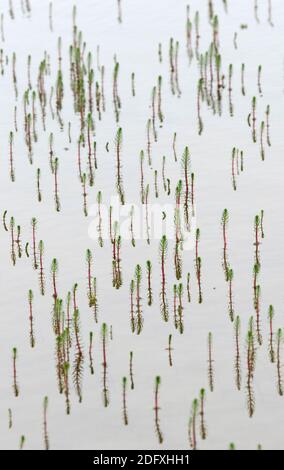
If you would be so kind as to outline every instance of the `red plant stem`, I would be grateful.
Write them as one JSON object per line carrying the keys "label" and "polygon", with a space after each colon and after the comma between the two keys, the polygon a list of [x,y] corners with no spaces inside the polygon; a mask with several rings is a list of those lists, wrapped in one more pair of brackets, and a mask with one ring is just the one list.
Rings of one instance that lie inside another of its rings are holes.
{"label": "red plant stem", "polygon": [[[180,202],[181,196],[180,198],[180,193],[178,193],[176,200],[176,211],[179,215],[180,213]],[[180,240],[180,231],[178,229],[181,227],[177,226],[176,231],[176,242],[178,243]]]}
{"label": "red plant stem", "polygon": [[257,287],[256,283],[257,279],[257,275],[255,272],[254,275],[253,287],[254,293],[254,299],[256,303],[257,299],[257,293],[256,295]]}
{"label": "red plant stem", "polygon": [[109,230],[110,240],[112,244],[114,242],[113,238],[112,229],[112,210],[110,210],[109,215]]}
{"label": "red plant stem", "polygon": [[155,412],[155,420],[157,424],[159,419],[158,413],[159,409],[158,402],[158,385],[156,385],[155,392],[154,408]]}
{"label": "red plant stem", "polygon": [[131,382],[131,387],[132,391],[134,389],[134,385],[133,370],[133,355],[131,352],[130,357],[130,359],[129,370]]}
{"label": "red plant stem", "polygon": [[252,400],[251,386],[251,382],[253,375],[251,364],[250,347],[248,347],[247,356],[247,360],[248,374],[247,383],[249,399],[249,413],[251,417],[253,413],[252,412],[251,406]]}
{"label": "red plant stem", "polygon": [[139,316],[140,314],[140,287],[139,282],[137,282],[136,292],[136,296],[137,312]]}
{"label": "red plant stem", "polygon": [[[67,305],[67,320],[68,336],[68,347],[67,349],[68,353],[68,357],[69,355],[69,347],[71,347],[71,343],[70,328],[71,321],[70,316],[70,303],[68,300]],[[69,363],[69,360],[68,361]]]}
{"label": "red plant stem", "polygon": [[119,280],[120,278],[120,244],[118,241],[117,246],[117,274]]}
{"label": "red plant stem", "polygon": [[194,410],[192,420],[192,438],[193,450],[196,450],[196,415]]}
{"label": "red plant stem", "polygon": [[76,289],[74,287],[73,292],[73,306],[75,312],[77,309],[76,293]]}
{"label": "red plant stem", "polygon": [[259,343],[261,343],[260,325],[260,318],[259,303],[259,299],[257,295],[256,302],[256,327],[258,339]]}
{"label": "red plant stem", "polygon": [[120,196],[121,199],[121,173],[120,156],[120,151],[119,144],[115,147],[117,147],[117,152],[116,150],[117,156],[117,182],[119,190]]}
{"label": "red plant stem", "polygon": [[255,112],[255,108],[253,105],[252,113],[253,129],[253,134],[255,137],[256,129],[256,117]]}
{"label": "red plant stem", "polygon": [[103,337],[103,365],[105,369],[107,366],[106,348],[106,339],[104,334]]}
{"label": "red plant stem", "polygon": [[186,185],[185,192],[185,206],[186,214],[187,224],[188,222],[188,202],[189,188],[188,173],[188,169],[186,164],[185,167],[185,187]]}
{"label": "red plant stem", "polygon": [[103,334],[103,385],[104,389],[103,389],[105,397],[105,406],[107,406],[107,394],[106,377],[107,364],[106,349],[106,341],[105,334]]}
{"label": "red plant stem", "polygon": [[192,173],[191,184],[191,198],[192,212],[193,217],[195,213],[194,208],[195,199],[194,198],[194,176]]}
{"label": "red plant stem", "polygon": [[52,275],[53,286],[53,290],[54,292],[53,296],[56,302],[57,296],[56,280],[56,274],[54,271]]}
{"label": "red plant stem", "polygon": [[37,269],[37,265],[36,250],[36,237],[35,230],[35,226],[33,223],[32,231],[33,247],[34,266],[35,269]]}
{"label": "red plant stem", "polygon": [[230,278],[229,283],[229,298],[230,306],[230,310],[232,310],[233,301],[232,296],[232,281]]}
{"label": "red plant stem", "polygon": [[43,293],[44,278],[43,275],[43,262],[42,253],[40,249],[40,273],[41,289]]}
{"label": "red plant stem", "polygon": [[90,125],[88,125],[88,130],[87,134],[88,138],[88,157],[89,165],[90,177],[92,174],[92,166],[91,157],[92,153],[91,146],[91,140]]}
{"label": "red plant stem", "polygon": [[197,101],[197,110],[198,118],[200,121],[201,117],[200,111],[201,109],[200,102],[200,98],[201,92],[200,87],[198,88]]}
{"label": "red plant stem", "polygon": [[87,200],[86,185],[85,181],[83,179],[83,193],[84,209],[84,214],[87,215]]}
{"label": "red plant stem", "polygon": [[199,255],[198,250],[198,237],[196,237],[195,250],[195,256],[196,262],[196,266],[198,266],[198,259]]}
{"label": "red plant stem", "polygon": [[79,338],[78,325],[75,325],[75,329],[74,327],[76,340],[76,345],[78,349],[78,353],[81,358],[82,358],[83,355],[81,347]]}
{"label": "red plant stem", "polygon": [[178,241],[176,241],[175,251],[174,260],[175,268],[177,273],[177,271],[179,258],[178,257]]}
{"label": "red plant stem", "polygon": [[223,240],[224,244],[223,253],[224,261],[224,265],[226,276],[227,277],[228,268],[227,257],[227,241],[226,230],[226,226],[224,222],[223,224]]}
{"label": "red plant stem", "polygon": [[12,176],[13,174],[13,153],[12,144],[12,140],[10,140],[10,170]]}
{"label": "red plant stem", "polygon": [[90,80],[89,81],[89,110],[91,114],[93,110],[93,105],[92,90],[92,84]]}
{"label": "red plant stem", "polygon": [[113,241],[113,260],[116,261],[116,240],[114,236]]}
{"label": "red plant stem", "polygon": [[94,162],[94,166],[96,170],[97,168],[97,164],[96,149],[96,142],[94,142],[94,148],[93,152]]}
{"label": "red plant stem", "polygon": [[78,145],[78,161],[79,175],[81,180],[82,180],[82,176],[81,161],[81,142],[79,138]]}
{"label": "red plant stem", "polygon": [[256,225],[255,232],[255,237],[256,253],[255,251],[256,259],[256,263],[259,264],[259,238],[258,229],[258,225]]}
{"label": "red plant stem", "polygon": [[131,289],[131,324],[134,325],[134,303],[133,292]]}
{"label": "red plant stem", "polygon": [[92,290],[91,283],[91,263],[89,259],[88,262],[88,281],[89,295],[89,299],[91,299]]}
{"label": "red plant stem", "polygon": [[198,283],[199,297],[200,303],[202,302],[201,297],[202,299],[201,294],[201,274],[200,269],[198,266],[197,273],[197,279]]}
{"label": "red plant stem", "polygon": [[167,305],[166,304],[165,293],[165,254],[163,249],[162,252],[162,261],[161,265],[162,269],[162,296],[163,306]]}

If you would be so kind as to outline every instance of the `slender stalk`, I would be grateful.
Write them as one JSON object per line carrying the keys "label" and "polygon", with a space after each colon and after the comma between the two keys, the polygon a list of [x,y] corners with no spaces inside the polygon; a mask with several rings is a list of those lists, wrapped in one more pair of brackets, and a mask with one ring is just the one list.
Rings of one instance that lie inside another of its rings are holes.
{"label": "slender stalk", "polygon": [[187,297],[189,304],[191,301],[190,285],[190,273],[187,273]]}
{"label": "slender stalk", "polygon": [[241,87],[242,95],[244,96],[246,95],[245,86],[245,81],[244,77],[245,73],[245,65],[246,64],[242,63],[241,72]]}
{"label": "slender stalk", "polygon": [[121,0],[117,0],[118,14],[118,22],[121,23],[122,23],[122,13],[121,4]]}
{"label": "slender stalk", "polygon": [[198,400],[194,398],[192,405],[191,414],[189,422],[189,435],[190,445],[192,449],[193,450],[197,450],[197,437],[196,426],[197,416],[199,405]]}
{"label": "slender stalk", "polygon": [[12,415],[12,411],[9,407],[8,412],[8,426],[9,430],[12,429],[13,423]]}
{"label": "slender stalk", "polygon": [[141,150],[140,155],[140,182],[141,192],[140,190],[141,203],[144,204],[145,202],[145,196],[144,179],[144,169],[143,165],[144,161],[144,154],[143,150]]}
{"label": "slender stalk", "polygon": [[228,209],[224,209],[222,216],[221,225],[222,225],[223,241],[223,267],[226,281],[228,281],[228,275],[229,267],[227,251],[227,229],[229,221],[229,214]]}
{"label": "slender stalk", "polygon": [[95,374],[94,373],[93,360],[92,352],[93,344],[93,332],[90,332],[89,335],[89,366],[91,375]]}
{"label": "slender stalk", "polygon": [[258,67],[257,79],[257,83],[258,87],[259,95],[262,96],[262,88],[261,81],[262,67],[260,64]]}
{"label": "slender stalk", "polygon": [[235,334],[235,346],[236,350],[235,359],[235,363],[236,385],[238,390],[242,389],[241,388],[241,366],[240,345],[240,318],[238,315],[235,320],[234,326]]}
{"label": "slender stalk", "polygon": [[136,291],[136,324],[137,334],[139,335],[142,331],[144,321],[143,318],[141,302],[141,287],[142,273],[141,266],[137,264],[135,271]]}
{"label": "slender stalk", "polygon": [[104,322],[102,328],[102,343],[103,363],[103,397],[104,407],[107,407],[109,404],[109,393],[107,385],[107,367],[106,344],[108,331],[107,326]]}
{"label": "slender stalk", "polygon": [[[83,370],[84,358],[80,335],[80,315],[75,301],[74,309],[73,322],[74,333],[75,339],[75,346],[76,348],[73,369],[73,379],[76,392],[80,404],[82,401],[82,384]],[[75,298],[75,293],[77,286],[76,284],[73,291],[73,295]]]}
{"label": "slender stalk", "polygon": [[230,320],[233,322],[234,320],[234,311],[233,298],[232,289],[232,285],[234,274],[232,269],[229,269],[228,272],[229,293],[229,303],[228,307]]}
{"label": "slender stalk", "polygon": [[15,222],[14,217],[11,217],[10,222],[11,241],[11,259],[14,267],[16,263],[16,259],[15,242],[15,237],[14,233],[15,227]]}
{"label": "slender stalk", "polygon": [[183,317],[183,306],[182,302],[183,290],[183,285],[180,283],[177,288],[178,302],[178,310],[177,308],[178,316],[178,327],[180,334],[183,334],[184,330]]}
{"label": "slender stalk", "polygon": [[188,147],[186,147],[183,154],[182,159],[182,165],[184,173],[184,189],[185,187],[184,194],[184,216],[186,225],[188,232],[190,229],[190,215],[189,211],[190,199],[190,184],[189,180],[190,174],[190,156]]}
{"label": "slender stalk", "polygon": [[160,248],[161,270],[161,291],[160,295],[161,299],[161,311],[164,321],[168,322],[169,315],[168,308],[168,304],[166,294],[166,275],[165,264],[167,249],[167,245],[168,247],[166,236],[164,235],[161,240],[160,244]]}
{"label": "slender stalk", "polygon": [[168,352],[168,356],[170,368],[171,367],[173,366],[172,355],[173,348],[172,347],[172,336],[170,333],[168,340],[168,347],[166,349]]}
{"label": "slender stalk", "polygon": [[269,147],[271,146],[270,133],[270,106],[268,105],[266,109],[266,123],[267,139],[267,143]]}
{"label": "slender stalk", "polygon": [[12,182],[15,182],[15,174],[13,158],[13,147],[14,139],[13,132],[10,132],[9,136],[10,152],[10,178]]}
{"label": "slender stalk", "polygon": [[32,237],[33,255],[33,267],[36,271],[38,268],[38,264],[36,246],[36,232],[37,222],[36,218],[32,218],[31,222],[32,228]]}
{"label": "slender stalk", "polygon": [[130,216],[130,224],[131,242],[132,246],[135,247],[136,245],[135,237],[134,232],[134,206],[131,207]]}
{"label": "slender stalk", "polygon": [[38,202],[42,202],[42,194],[40,184],[41,171],[39,167],[37,170],[36,177],[37,175],[37,196]]}
{"label": "slender stalk", "polygon": [[212,343],[213,339],[211,331],[208,335],[208,370],[209,388],[212,393],[214,390],[214,376],[213,361],[214,363],[212,356]]}
{"label": "slender stalk", "polygon": [[135,74],[136,73],[132,72],[131,77],[131,89],[132,95],[134,98],[136,94],[135,89]]}
{"label": "slender stalk", "polygon": [[127,377],[123,377],[122,383],[123,391],[122,393],[123,397],[123,419],[124,425],[128,425],[128,417],[127,406],[126,395],[127,381]]}
{"label": "slender stalk", "polygon": [[58,264],[57,259],[54,258],[52,261],[51,268],[52,280],[53,290],[53,294],[54,302],[56,302],[58,296],[57,292],[56,277],[57,279],[58,269]]}
{"label": "slender stalk", "polygon": [[130,355],[129,370],[131,385],[131,389],[134,390],[134,383],[133,366],[133,353],[131,350]]}
{"label": "slender stalk", "polygon": [[161,431],[160,424],[159,413],[160,409],[159,404],[159,393],[161,382],[161,378],[157,375],[155,382],[154,404],[155,422],[155,428],[158,438],[159,444],[163,444],[163,435]]}
{"label": "slender stalk", "polygon": [[18,252],[18,257],[21,258],[22,256],[21,237],[20,239],[21,235],[21,228],[18,224],[17,227],[17,236],[15,242],[17,244]]}
{"label": "slender stalk", "polygon": [[147,274],[147,290],[148,306],[151,306],[153,302],[153,295],[151,282],[152,268],[152,264],[150,260],[147,260],[146,264]]}
{"label": "slender stalk", "polygon": [[205,414],[204,410],[205,404],[205,389],[201,389],[200,392],[200,431],[201,439],[204,440],[207,438],[207,433],[204,416]]}
{"label": "slender stalk", "polygon": [[252,327],[252,321],[247,335],[247,402],[249,417],[253,416],[255,409],[255,401],[253,387],[253,380],[255,367],[256,353],[255,345],[254,340],[254,335]]}
{"label": "slender stalk", "polygon": [[33,325],[33,291],[31,290],[29,290],[28,294],[29,312],[30,334],[29,332],[30,340],[30,344],[33,349],[35,346],[35,341]]}
{"label": "slender stalk", "polygon": [[132,333],[135,333],[136,325],[136,321],[134,311],[134,296],[135,286],[135,282],[132,278],[130,285],[130,319],[131,329]]}
{"label": "slender stalk", "polygon": [[116,160],[117,168],[116,166],[117,171],[116,178],[116,183],[117,189],[121,204],[124,205],[125,201],[125,197],[122,183],[121,166],[121,156],[122,136],[122,128],[119,128],[116,135],[115,146],[116,144]]}
{"label": "slender stalk", "polygon": [[255,144],[257,140],[256,133],[256,97],[253,97],[252,102],[252,135],[253,141]]}
{"label": "slender stalk", "polygon": [[199,255],[199,250],[198,250],[200,238],[200,229],[196,229],[195,246],[195,263],[196,275],[198,286],[198,301],[200,305],[203,301],[202,289],[201,284],[201,258]]}
{"label": "slender stalk", "polygon": [[17,397],[19,396],[19,388],[17,380],[17,371],[16,367],[17,361],[17,349],[14,347],[12,351],[13,357],[13,386],[14,396]]}
{"label": "slender stalk", "polygon": [[47,427],[47,413],[48,403],[48,399],[47,395],[44,399],[43,406],[43,419],[44,437],[44,444],[45,450],[49,450],[50,448],[48,432]]}
{"label": "slender stalk", "polygon": [[274,363],[275,361],[274,339],[273,324],[274,313],[274,309],[272,305],[270,305],[269,308],[268,316],[269,320],[269,355],[271,363]]}
{"label": "slender stalk", "polygon": [[55,200],[55,207],[57,212],[59,212],[61,207],[60,202],[58,188],[58,173],[59,163],[59,159],[56,157],[54,160],[53,164],[54,168],[54,182]]}
{"label": "slender stalk", "polygon": [[277,357],[277,384],[278,392],[280,396],[283,396],[283,384],[282,375],[281,350],[281,346],[283,342],[283,332],[281,328],[279,328],[277,332],[277,351],[276,355]]}

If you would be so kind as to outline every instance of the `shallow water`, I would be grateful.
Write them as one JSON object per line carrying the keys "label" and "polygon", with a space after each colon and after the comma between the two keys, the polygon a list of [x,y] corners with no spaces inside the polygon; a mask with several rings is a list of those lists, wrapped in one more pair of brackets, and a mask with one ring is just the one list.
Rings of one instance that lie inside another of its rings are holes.
{"label": "shallow water", "polygon": [[[4,16],[5,41],[0,45],[10,61],[0,79],[1,93],[0,131],[1,135],[0,212],[7,210],[7,222],[13,216],[22,229],[22,245],[31,240],[31,217],[37,217],[37,240],[43,239],[45,246],[44,261],[47,293],[42,297],[39,291],[38,275],[25,255],[12,267],[10,252],[10,236],[1,226],[0,239],[0,377],[0,448],[18,449],[21,434],[26,436],[25,449],[43,449],[43,397],[48,396],[48,430],[51,449],[155,449],[159,446],[154,427],[154,382],[157,375],[161,376],[160,401],[160,422],[165,441],[160,447],[166,449],[189,449],[188,424],[192,402],[202,388],[206,389],[205,417],[209,436],[204,442],[198,437],[198,449],[227,449],[231,441],[240,449],[255,449],[259,443],[266,449],[281,449],[284,421],[283,398],[277,394],[277,366],[268,362],[268,306],[273,303],[275,310],[274,330],[283,327],[281,270],[284,260],[281,244],[284,234],[282,217],[283,183],[283,59],[281,55],[284,6],[280,0],[272,0],[274,28],[267,23],[267,0],[259,0],[259,25],[255,21],[252,1],[229,2],[229,12],[225,14],[221,0],[213,2],[219,19],[223,71],[227,76],[229,63],[233,64],[233,91],[234,117],[229,116],[228,89],[223,90],[223,116],[214,115],[202,104],[203,134],[199,137],[196,111],[198,68],[196,60],[189,66],[185,43],[186,1],[122,0],[122,24],[118,24],[115,0],[77,2],[77,23],[89,50],[93,52],[96,75],[96,50],[100,46],[100,64],[105,66],[106,112],[100,122],[95,112],[98,168],[94,187],[88,189],[88,206],[95,204],[98,191],[102,191],[103,202],[109,204],[115,189],[115,135],[117,130],[112,103],[112,77],[115,53],[120,65],[118,87],[122,105],[120,124],[123,130],[122,162],[126,203],[140,205],[139,153],[147,144],[146,123],[151,114],[151,92],[159,74],[163,77],[162,103],[165,121],[158,133],[158,142],[152,144],[153,170],[145,163],[145,182],[150,183],[150,203],[174,203],[174,189],[182,176],[181,158],[185,145],[189,146],[196,183],[196,222],[201,231],[202,280],[204,303],[198,304],[193,250],[183,252],[183,282],[185,291],[187,271],[191,273],[192,301],[189,305],[184,292],[184,335],[174,329],[172,285],[176,282],[173,266],[173,243],[169,243],[167,259],[167,292],[170,310],[170,322],[162,322],[159,303],[160,281],[159,240],[139,240],[135,249],[128,240],[121,240],[123,286],[117,291],[112,286],[112,254],[109,240],[102,249],[88,234],[94,216],[84,217],[81,185],[78,178],[77,160],[78,116],[74,114],[69,71],[69,47],[72,42],[72,2],[60,0],[53,4],[53,33],[48,28],[48,0],[33,1],[31,16],[21,14],[20,1],[14,1],[15,19],[9,17],[7,0],[0,8]],[[52,327],[53,304],[50,268],[53,257],[59,262],[58,285],[59,296],[65,300],[68,292],[78,282],[78,300],[85,357],[83,384],[83,402],[79,405],[71,379],[71,415],[66,417],[64,397],[58,393],[55,366],[55,339]],[[39,64],[47,50],[51,59],[51,76],[45,77],[48,96],[57,79],[57,40],[60,35],[62,40],[64,86],[63,133],[47,108],[47,132],[43,131],[37,101],[37,128],[39,140],[34,146],[34,163],[30,166],[24,141],[23,94],[27,86],[27,55],[32,54],[31,80],[36,90]],[[261,244],[261,325],[264,343],[258,348],[254,381],[255,415],[249,419],[246,402],[246,336],[249,317],[253,315],[252,280],[254,257],[254,216],[264,209],[265,237]],[[235,273],[233,287],[235,311],[241,318],[242,391],[236,391],[234,372],[234,329],[228,317],[227,286],[222,268],[222,235],[220,221],[225,206],[230,211],[228,256]],[[254,94],[257,98],[258,132],[267,104],[271,107],[271,148],[266,148],[266,160],[261,162],[259,143],[253,145],[247,119]],[[143,267],[142,294],[144,329],[140,336],[131,334],[129,318],[130,301],[129,286],[138,262]],[[93,270],[98,282],[99,323],[95,323],[87,299],[87,270],[85,255],[87,247],[93,252]],[[170,90],[168,48],[170,36],[179,41],[179,77],[182,96],[173,98]],[[110,404],[104,409],[102,395],[102,353],[101,326],[104,322],[113,329],[113,340],[109,339],[107,349]],[[49,165],[48,135],[54,132],[54,150],[59,159],[60,214],[55,212],[53,181]],[[200,13],[201,51],[205,51],[210,41],[211,29],[208,22],[207,2],[190,2],[192,20],[197,7]],[[122,376],[129,376],[129,351],[134,351],[134,370],[135,390],[131,391],[128,383],[127,398],[129,425],[124,427],[122,417]],[[243,150],[245,170],[237,179],[237,191],[233,191],[231,177],[231,153],[234,146]],[[14,133],[14,160],[16,180],[13,184],[9,177],[9,132],[14,129],[14,105],[18,107],[18,133]],[[212,394],[208,388],[207,338],[209,330],[213,335],[215,388]],[[36,347],[32,350],[29,343],[28,289],[34,292],[34,322]],[[146,259],[152,260],[154,305],[146,306]],[[18,348],[17,368],[20,396],[15,399],[12,387],[12,347]],[[171,178],[171,197],[164,195],[161,177],[163,154],[166,158],[166,175]],[[88,364],[88,339],[90,330],[94,332],[94,375],[90,375]],[[16,103],[12,79],[12,53],[17,53],[16,71],[19,96]],[[41,168],[42,202],[38,204],[36,194],[36,168]],[[173,368],[168,367],[168,334],[173,334]],[[241,96],[241,63],[245,64],[246,97]],[[160,198],[155,200],[153,172],[158,169]],[[257,67],[262,64],[262,98],[257,91]],[[172,143],[174,131],[177,135],[178,163],[174,161]],[[131,72],[136,74],[136,97],[131,96]],[[8,431],[8,407],[13,411],[13,427]],[[158,61],[158,43],[163,45],[163,64]],[[72,123],[72,144],[68,143],[68,122]],[[234,49],[233,41],[236,30],[238,49]],[[241,23],[248,24],[248,29],[240,30]],[[109,154],[104,148],[109,141]],[[86,161],[86,148],[81,157]]]}

